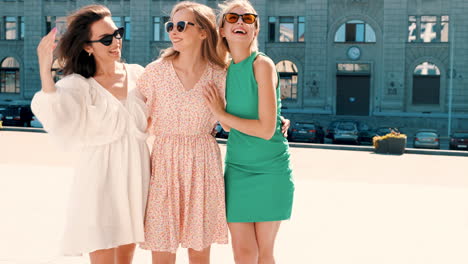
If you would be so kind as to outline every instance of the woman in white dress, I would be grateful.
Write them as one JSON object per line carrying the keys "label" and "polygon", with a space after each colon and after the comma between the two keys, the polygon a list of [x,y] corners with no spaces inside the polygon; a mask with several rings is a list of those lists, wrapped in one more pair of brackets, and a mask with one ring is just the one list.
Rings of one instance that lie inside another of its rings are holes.
{"label": "woman in white dress", "polygon": [[43,38],[37,49],[39,59],[42,90],[35,95],[32,102],[32,109],[54,140],[66,147],[72,147],[79,151],[74,180],[71,191],[70,203],[63,241],[63,254],[68,255],[78,255],[89,253],[92,264],[131,263],[136,243],[144,241],[144,220],[150,172],[149,150],[146,143],[147,111],[145,104],[135,86],[136,80],[143,71],[142,66],[125,64],[120,60],[124,28],[117,29],[111,18],[111,13],[106,7],[99,5],[90,5],[79,10],[68,17],[68,29],[58,44],[57,51],[58,59],[62,64],[65,77],[55,84],[51,72],[55,42],[56,28]]}

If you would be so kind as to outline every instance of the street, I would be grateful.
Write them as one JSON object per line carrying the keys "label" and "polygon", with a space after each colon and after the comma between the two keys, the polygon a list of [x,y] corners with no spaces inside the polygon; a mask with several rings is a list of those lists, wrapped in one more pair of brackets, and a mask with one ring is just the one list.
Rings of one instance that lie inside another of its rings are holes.
{"label": "street", "polygon": [[[278,236],[276,246],[277,263],[282,264],[468,264],[468,188],[467,157],[407,154],[401,156],[381,155],[365,151],[332,150],[315,148],[291,148],[296,190],[292,220],[283,223]],[[71,170],[74,154],[61,152],[51,144],[46,133],[0,131],[0,213],[0,264],[89,264],[89,257],[60,257],[57,253],[64,224],[68,193],[72,177]],[[212,264],[234,264],[230,245],[213,245],[212,250]],[[149,252],[137,248],[134,264],[151,263]],[[177,264],[188,263],[186,250],[179,250]],[[226,145],[220,144],[224,156]]]}

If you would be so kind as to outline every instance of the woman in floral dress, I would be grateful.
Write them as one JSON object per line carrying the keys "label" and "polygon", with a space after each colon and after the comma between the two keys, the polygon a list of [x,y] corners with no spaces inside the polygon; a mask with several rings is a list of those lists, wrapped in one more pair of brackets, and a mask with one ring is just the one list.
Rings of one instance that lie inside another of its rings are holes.
{"label": "woman in floral dress", "polygon": [[181,2],[174,7],[169,21],[166,25],[173,46],[162,53],[161,58],[147,66],[137,86],[146,99],[151,119],[150,134],[155,136],[151,157],[152,165],[152,172],[145,224],[145,242],[141,246],[145,249],[152,250],[153,263],[175,263],[176,251],[180,245],[189,249],[190,263],[209,263],[210,245],[214,243],[228,243],[228,237],[225,208],[224,182],[220,150],[215,139],[211,134],[216,120],[205,103],[202,92],[211,82],[217,85],[220,93],[224,93],[225,73],[225,63],[216,52],[217,36],[215,15],[212,9],[204,5],[191,2]]}

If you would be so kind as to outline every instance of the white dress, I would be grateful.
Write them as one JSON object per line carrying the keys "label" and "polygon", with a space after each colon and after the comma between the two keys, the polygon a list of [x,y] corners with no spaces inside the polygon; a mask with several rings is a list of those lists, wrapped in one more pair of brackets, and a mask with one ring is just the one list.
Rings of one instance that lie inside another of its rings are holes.
{"label": "white dress", "polygon": [[135,82],[144,70],[142,66],[126,64],[125,68],[127,73],[128,98],[122,103],[104,88],[93,78],[87,79],[77,74],[66,76],[56,84],[57,92],[51,93],[37,92],[32,101],[32,109],[54,141],[58,142],[61,146],[79,151],[71,194],[61,252],[65,255],[79,255],[101,249],[113,248],[120,245],[144,242],[144,219],[150,174],[150,166],[149,151],[146,142],[147,115],[148,113],[146,105],[135,86]]}

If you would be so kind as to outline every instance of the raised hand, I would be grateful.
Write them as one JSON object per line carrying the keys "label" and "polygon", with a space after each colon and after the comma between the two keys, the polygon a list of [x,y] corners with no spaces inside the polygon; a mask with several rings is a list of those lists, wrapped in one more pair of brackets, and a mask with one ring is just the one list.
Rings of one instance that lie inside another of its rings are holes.
{"label": "raised hand", "polygon": [[37,48],[38,59],[40,68],[40,74],[42,86],[42,90],[47,93],[56,91],[54,81],[52,75],[51,70],[53,63],[53,52],[56,47],[55,38],[57,30],[58,29],[54,28],[44,37],[42,39]]}
{"label": "raised hand", "polygon": [[37,48],[37,52],[41,75],[44,73],[50,73],[53,63],[53,53],[55,48],[57,44],[55,42],[55,37],[57,32],[57,28],[53,28],[47,35],[43,37],[39,44]]}

